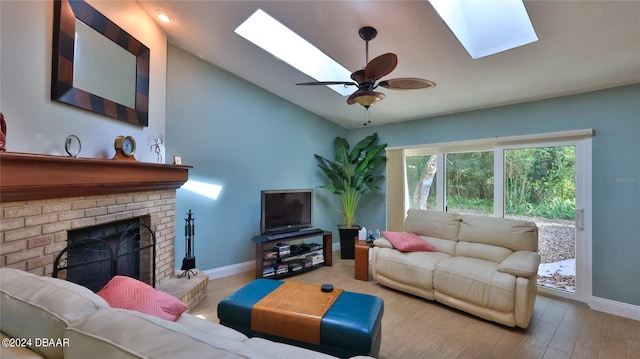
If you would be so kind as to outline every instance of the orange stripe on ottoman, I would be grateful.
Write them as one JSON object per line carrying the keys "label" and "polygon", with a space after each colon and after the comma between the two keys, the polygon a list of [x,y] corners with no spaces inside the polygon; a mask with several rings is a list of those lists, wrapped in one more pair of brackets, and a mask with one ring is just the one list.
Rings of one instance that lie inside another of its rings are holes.
{"label": "orange stripe on ottoman", "polygon": [[291,282],[285,282],[254,305],[251,312],[251,329],[255,331],[301,341],[318,345],[320,344],[320,337],[321,321],[323,316],[342,292],[342,289],[336,289],[328,293],[321,291],[319,286],[310,284]]}

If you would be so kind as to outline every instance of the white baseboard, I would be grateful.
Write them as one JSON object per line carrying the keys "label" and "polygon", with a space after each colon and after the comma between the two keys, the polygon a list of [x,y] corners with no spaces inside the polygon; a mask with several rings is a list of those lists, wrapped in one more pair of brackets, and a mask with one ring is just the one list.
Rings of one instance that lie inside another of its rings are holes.
{"label": "white baseboard", "polygon": [[208,276],[210,280],[229,276],[249,271],[255,271],[255,260],[245,262],[231,265],[203,271],[202,272]]}
{"label": "white baseboard", "polygon": [[640,306],[637,306],[625,303],[615,301],[603,298],[595,297],[591,297],[589,305],[591,309],[599,311],[618,316],[640,321]]}
{"label": "white baseboard", "polygon": [[[210,280],[229,276],[249,271],[255,270],[255,260],[245,262],[222,267],[206,270],[201,271],[208,276]],[[340,243],[332,243],[332,250],[335,251],[340,249]]]}

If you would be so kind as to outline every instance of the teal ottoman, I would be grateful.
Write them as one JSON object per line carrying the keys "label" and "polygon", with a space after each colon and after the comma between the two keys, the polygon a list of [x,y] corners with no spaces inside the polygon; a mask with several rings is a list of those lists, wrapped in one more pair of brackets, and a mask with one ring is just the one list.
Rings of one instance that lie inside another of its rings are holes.
{"label": "teal ottoman", "polygon": [[[279,336],[259,332],[252,330],[252,310],[255,304],[284,283],[281,281],[261,278],[254,281],[222,300],[217,307],[218,318],[221,324],[237,330],[251,337],[255,336],[302,347],[332,355],[345,358],[358,355],[378,356],[380,348],[381,336],[381,322],[384,305],[382,298],[365,294],[343,291],[336,299],[321,319],[320,330],[320,344],[315,344]],[[319,285],[316,290],[321,291]]]}

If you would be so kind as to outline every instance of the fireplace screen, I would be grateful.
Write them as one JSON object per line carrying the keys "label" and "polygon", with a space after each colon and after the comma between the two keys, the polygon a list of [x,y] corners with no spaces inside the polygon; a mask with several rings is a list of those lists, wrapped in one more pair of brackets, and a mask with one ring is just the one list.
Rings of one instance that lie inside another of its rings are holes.
{"label": "fireplace screen", "polygon": [[130,226],[122,234],[117,244],[115,251],[115,256],[114,271],[116,275],[121,275],[133,277],[153,286],[155,286],[155,259],[156,255],[155,246],[155,235],[148,226],[142,223],[138,223]]}
{"label": "fireplace screen", "polygon": [[[116,234],[112,233],[101,238],[94,236],[86,238],[78,238],[77,232],[66,248],[58,254],[54,262],[53,275],[84,286],[94,291],[98,291],[115,275],[121,275],[133,277],[155,287],[155,259],[156,255],[155,242],[155,235],[148,225],[138,221],[129,224],[125,229]],[[113,229],[99,229],[106,233]],[[123,223],[116,223],[115,227],[121,226]]]}
{"label": "fireplace screen", "polygon": [[106,242],[99,238],[87,238],[73,243],[59,253],[54,262],[53,277],[60,278],[85,286],[95,292],[99,291],[113,276],[114,270],[113,252]]}

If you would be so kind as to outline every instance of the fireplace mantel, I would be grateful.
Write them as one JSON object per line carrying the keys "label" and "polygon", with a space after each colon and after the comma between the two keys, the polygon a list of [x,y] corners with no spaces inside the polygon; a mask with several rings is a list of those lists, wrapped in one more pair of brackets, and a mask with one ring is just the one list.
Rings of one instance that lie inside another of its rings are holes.
{"label": "fireplace mantel", "polygon": [[106,159],[73,158],[69,157],[9,152],[0,152],[0,203],[31,200],[120,193],[155,190],[177,189],[188,180],[188,171],[191,166],[186,166]]}

